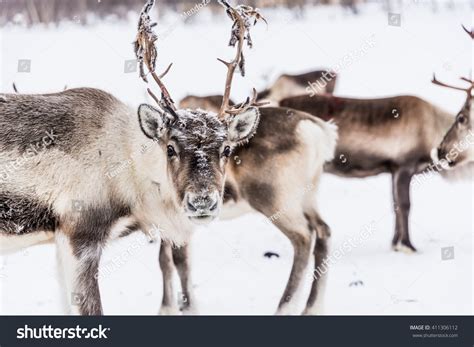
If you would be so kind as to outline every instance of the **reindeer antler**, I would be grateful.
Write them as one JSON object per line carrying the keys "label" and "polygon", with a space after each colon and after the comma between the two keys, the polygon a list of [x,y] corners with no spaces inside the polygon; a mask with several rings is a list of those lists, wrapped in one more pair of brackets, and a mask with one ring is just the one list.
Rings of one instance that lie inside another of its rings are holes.
{"label": "reindeer antler", "polygon": [[471,94],[470,93],[474,86],[474,82],[468,78],[462,77],[460,79],[471,84],[472,85],[468,88],[465,88],[449,85],[436,79],[436,77],[434,73],[433,76],[432,83],[438,85],[452,89],[463,91],[469,94]]}
{"label": "reindeer antler", "polygon": [[463,24],[462,27],[467,34],[470,35],[471,39],[474,39],[474,33],[472,29],[469,31]]}
{"label": "reindeer antler", "polygon": [[139,63],[140,76],[147,84],[148,82],[144,66],[145,64],[149,72],[161,90],[161,100],[148,87],[147,90],[150,95],[158,104],[161,108],[168,111],[175,116],[176,107],[167,89],[161,80],[168,72],[172,66],[172,62],[165,71],[165,72],[158,76],[155,71],[157,55],[157,50],[154,42],[157,41],[158,37],[153,30],[157,23],[153,23],[150,17],[150,12],[154,5],[156,0],[147,0],[140,14],[137,37],[134,43],[134,48],[137,59]]}
{"label": "reindeer antler", "polygon": [[232,61],[227,62],[219,58],[217,59],[227,67],[227,72],[224,95],[220,109],[218,113],[218,117],[223,120],[225,113],[234,115],[243,112],[252,106],[260,106],[265,103],[256,103],[256,92],[255,88],[253,98],[248,98],[245,102],[239,105],[229,108],[229,104],[232,80],[237,65],[242,76],[245,76],[245,59],[243,53],[244,40],[247,40],[247,45],[251,48],[253,44],[250,35],[250,27],[256,24],[258,20],[262,19],[266,23],[267,23],[258,10],[246,5],[240,5],[233,7],[225,0],[217,0],[223,6],[224,6],[228,15],[233,22],[229,46],[235,47],[237,45],[236,55]]}

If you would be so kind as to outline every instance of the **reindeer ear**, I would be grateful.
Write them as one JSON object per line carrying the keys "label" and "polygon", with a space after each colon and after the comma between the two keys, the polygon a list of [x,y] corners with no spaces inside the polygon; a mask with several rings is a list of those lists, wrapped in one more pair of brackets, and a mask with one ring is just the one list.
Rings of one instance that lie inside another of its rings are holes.
{"label": "reindeer ear", "polygon": [[254,107],[251,107],[244,112],[239,114],[238,114],[233,117],[229,123],[228,128],[228,137],[229,141],[235,142],[238,144],[250,139],[255,133],[259,123],[260,115],[258,108]]}
{"label": "reindeer ear", "polygon": [[166,129],[168,122],[168,118],[166,113],[150,105],[146,104],[141,104],[138,109],[138,118],[141,129],[146,136],[152,139],[155,139],[161,137]]}

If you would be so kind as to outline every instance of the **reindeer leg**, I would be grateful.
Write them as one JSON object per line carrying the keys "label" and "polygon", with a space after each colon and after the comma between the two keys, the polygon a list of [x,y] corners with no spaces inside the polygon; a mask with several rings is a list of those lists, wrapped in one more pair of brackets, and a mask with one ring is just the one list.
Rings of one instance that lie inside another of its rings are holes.
{"label": "reindeer leg", "polygon": [[396,233],[392,243],[395,250],[409,253],[416,252],[415,248],[411,243],[409,236],[409,222],[410,200],[410,183],[414,173],[414,170],[404,168],[400,168],[392,174],[393,193],[396,219],[395,223],[396,227]]}
{"label": "reindeer leg", "polygon": [[397,183],[396,173],[394,171],[392,174],[392,191],[393,203],[394,213],[396,217],[395,220],[395,228],[394,235],[392,241],[392,248],[397,251],[397,245],[399,244],[401,237],[402,232],[401,227],[401,222],[400,224],[401,219],[398,214],[399,207],[400,205],[398,196]]}
{"label": "reindeer leg", "polygon": [[163,282],[163,295],[162,302],[159,314],[164,315],[178,315],[179,311],[175,295],[175,291],[173,287],[173,272],[174,268],[172,252],[172,245],[165,241],[162,241],[159,253],[159,264],[162,272]]}
{"label": "reindeer leg", "polygon": [[305,309],[302,313],[306,315],[323,314],[323,300],[326,287],[327,277],[327,265],[322,265],[328,254],[328,241],[331,233],[329,227],[319,216],[315,211],[313,213],[306,215],[311,228],[315,230],[316,234],[316,241],[314,247],[314,270],[312,274],[312,279],[313,279],[310,292]]}
{"label": "reindeer leg", "polygon": [[73,213],[77,215],[64,218],[64,220],[73,220],[72,224],[65,223],[56,231],[55,235],[58,253],[58,259],[61,263],[66,293],[66,298],[71,305],[70,309],[71,313],[86,315],[103,315],[98,279],[99,275],[99,264],[102,253],[102,249],[113,236],[111,232],[114,224],[122,217],[126,217],[129,212],[127,206],[112,202],[106,205],[91,207]]}
{"label": "reindeer leg", "polygon": [[179,248],[173,248],[172,253],[174,262],[180,278],[182,291],[181,296],[182,304],[180,308],[183,314],[198,314],[197,308],[192,285],[190,267],[190,257],[189,246],[183,246]]}
{"label": "reindeer leg", "polygon": [[299,292],[301,285],[301,281],[304,277],[308,264],[310,255],[312,240],[312,234],[310,230],[308,230],[306,221],[302,218],[293,218],[292,221],[291,226],[286,223],[277,223],[281,231],[288,237],[292,244],[294,250],[293,263],[289,278],[283,295],[279,303],[278,309],[276,313],[280,315],[299,314],[296,310],[297,294]]}
{"label": "reindeer leg", "polygon": [[315,266],[314,264],[313,280],[310,292],[305,309],[303,312],[304,315],[309,315],[322,314],[324,309],[323,304],[324,297],[327,281],[327,266],[322,264],[328,254],[328,239],[317,238],[314,249],[314,256]]}
{"label": "reindeer leg", "polygon": [[102,308],[98,280],[98,268],[101,255],[101,245],[97,242],[87,242],[86,245],[78,245],[75,240],[61,231],[57,231],[55,236],[58,254],[58,259],[60,262],[60,272],[64,286],[64,301],[69,304],[69,314],[92,315],[102,315]]}

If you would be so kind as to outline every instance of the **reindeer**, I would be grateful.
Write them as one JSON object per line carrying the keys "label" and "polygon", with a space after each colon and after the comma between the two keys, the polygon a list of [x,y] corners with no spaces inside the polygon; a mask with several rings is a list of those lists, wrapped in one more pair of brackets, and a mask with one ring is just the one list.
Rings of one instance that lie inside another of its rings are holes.
{"label": "reindeer", "polygon": [[34,95],[2,94],[0,100],[0,223],[1,246],[7,251],[55,238],[63,276],[66,298],[73,296],[75,304],[70,307],[70,312],[85,315],[101,315],[102,310],[98,268],[103,248],[116,237],[139,229],[147,232],[159,228],[162,238],[176,244],[184,244],[195,224],[207,223],[216,217],[221,207],[228,159],[233,148],[249,140],[255,132],[260,116],[258,109],[249,103],[231,116],[227,114],[220,117],[202,110],[177,110],[160,76],[155,73],[156,51],[155,42],[157,38],[152,30],[153,24],[148,16],[155,0],[148,0],[141,13],[135,48],[142,78],[147,81],[144,64],[162,92],[161,100],[148,90],[159,106],[141,104],[136,112],[105,91],[88,88],[70,89],[59,93]]}
{"label": "reindeer", "polygon": [[[252,140],[227,151],[229,157],[238,156],[239,162],[230,160],[225,181],[223,210],[221,214],[222,218],[231,218],[247,212],[255,211],[264,214],[291,241],[294,252],[292,269],[285,289],[278,306],[277,314],[296,314],[295,299],[311,257],[311,252],[314,259],[314,269],[320,267],[328,251],[329,227],[320,216],[316,207],[315,194],[324,163],[333,157],[337,136],[336,127],[306,113],[283,108],[267,107],[259,107],[260,122]],[[180,277],[183,297],[181,310],[185,313],[197,313],[197,306],[191,283],[191,272],[188,247],[173,248],[166,240],[161,246],[159,262],[163,275],[163,298],[160,313],[179,313],[172,279],[174,264]],[[252,22],[248,17],[254,12],[251,8],[244,6],[232,7],[221,0],[233,22],[231,45],[237,45],[235,58],[230,62],[224,62],[227,68],[224,97],[215,98],[213,103],[208,105],[221,117],[227,113],[234,114],[247,107],[236,105],[229,109],[232,80],[237,65],[243,75],[243,55],[242,50],[245,39],[249,44],[247,23]],[[313,276],[312,288],[303,313],[308,314],[320,313],[325,277]],[[257,98],[255,90],[252,100]]]}
{"label": "reindeer", "polygon": [[453,116],[424,100],[413,96],[400,96],[376,99],[357,99],[320,95],[302,95],[283,99],[279,105],[306,112],[325,120],[333,120],[339,128],[339,139],[337,145],[335,159],[325,166],[325,171],[341,176],[359,178],[377,175],[381,173],[390,173],[392,177],[393,200],[395,216],[395,232],[392,242],[393,250],[411,252],[416,251],[409,238],[410,184],[413,177],[432,165],[431,154],[432,149],[438,146],[447,130],[452,123]]}

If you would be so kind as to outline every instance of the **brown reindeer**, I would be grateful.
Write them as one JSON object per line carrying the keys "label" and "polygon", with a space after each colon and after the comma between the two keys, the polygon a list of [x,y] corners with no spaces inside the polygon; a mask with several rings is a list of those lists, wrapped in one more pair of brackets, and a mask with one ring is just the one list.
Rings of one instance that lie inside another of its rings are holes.
{"label": "brown reindeer", "polygon": [[[249,211],[256,211],[262,213],[290,239],[294,250],[293,264],[287,284],[278,306],[277,314],[296,314],[295,299],[299,290],[312,253],[315,260],[315,269],[321,266],[323,260],[327,254],[327,239],[329,235],[329,228],[319,215],[316,205],[315,194],[324,163],[333,157],[337,135],[335,126],[303,112],[271,107],[260,107],[260,122],[252,141],[243,143],[234,149],[228,149],[227,155],[233,157],[238,156],[238,161],[230,160],[225,181],[224,202],[222,217],[233,217]],[[184,297],[182,310],[186,313],[197,313],[196,302],[193,294],[190,276],[190,263],[187,247],[173,248],[166,241],[161,248],[159,260],[163,275],[164,294],[160,313],[177,313],[178,309],[172,284],[173,262],[176,267],[181,280],[182,293]],[[257,96],[243,104],[229,108],[232,77],[237,66],[242,63],[242,47],[247,30],[243,24],[250,21],[243,20],[248,13],[253,13],[252,8],[238,6],[234,8],[223,2],[234,23],[233,27],[239,36],[234,42],[238,46],[234,60],[228,63],[224,97],[210,106],[221,117],[227,113],[238,113],[247,108]],[[324,278],[315,275],[304,313],[309,314],[320,312],[322,297]]]}
{"label": "brown reindeer", "polygon": [[409,233],[410,185],[413,176],[427,168],[432,162],[430,152],[438,146],[453,120],[452,116],[426,101],[414,96],[400,96],[376,99],[357,99],[320,95],[303,95],[284,99],[280,102],[281,106],[304,111],[325,120],[332,120],[338,125],[339,135],[335,159],[324,167],[326,171],[343,177],[366,177],[389,172],[392,176],[392,183],[394,210],[396,218],[395,229],[392,245],[395,250],[416,251],[410,240]]}

